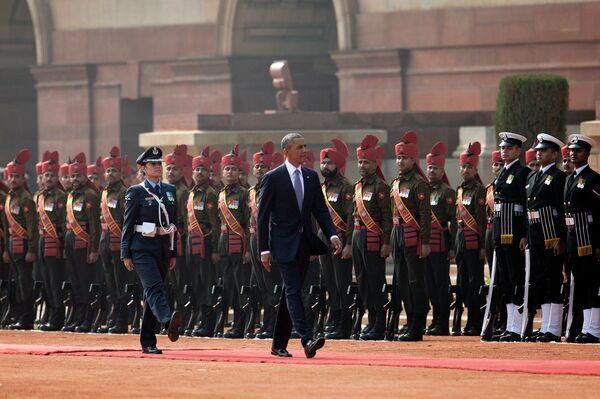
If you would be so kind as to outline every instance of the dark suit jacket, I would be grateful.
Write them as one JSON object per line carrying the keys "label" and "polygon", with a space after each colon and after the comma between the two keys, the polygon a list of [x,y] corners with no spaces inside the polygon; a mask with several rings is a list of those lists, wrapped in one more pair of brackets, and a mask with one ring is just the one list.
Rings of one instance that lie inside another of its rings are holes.
{"label": "dark suit jacket", "polygon": [[[160,227],[158,216],[159,205],[146,190],[146,189],[138,184],[127,188],[123,227],[121,241],[121,259],[128,258],[132,258],[132,251],[146,251],[158,256],[162,256],[167,258],[176,256],[176,242],[174,247],[175,251],[170,251],[170,240],[168,235],[151,237],[145,237],[140,233],[134,231],[135,225],[140,225],[144,222],[156,223],[156,227]],[[161,199],[165,206],[171,223],[177,223],[177,208],[176,187],[172,185],[161,182]],[[149,189],[151,188],[146,179],[143,184]],[[162,216],[163,227],[167,227],[165,218]]]}
{"label": "dark suit jacket", "polygon": [[261,190],[258,207],[257,226],[259,252],[271,251],[272,259],[278,262],[285,263],[292,262],[297,256],[301,240],[304,236],[311,255],[324,254],[327,250],[327,245],[317,237],[313,230],[311,219],[311,213],[315,218],[327,238],[337,234],[332,221],[322,193],[317,173],[305,167],[301,167],[304,184],[304,197],[302,210],[298,209],[294,188],[286,167],[285,163],[266,174],[261,181]]}
{"label": "dark suit jacket", "polygon": [[[566,180],[564,191],[565,212],[572,214],[576,214],[582,212],[586,212],[592,215],[592,222],[588,224],[588,230],[591,236],[590,238],[593,248],[600,248],[600,175],[588,166],[583,169],[577,177],[572,174]],[[570,230],[567,235],[567,252],[572,253],[577,253],[577,243],[575,230]]]}

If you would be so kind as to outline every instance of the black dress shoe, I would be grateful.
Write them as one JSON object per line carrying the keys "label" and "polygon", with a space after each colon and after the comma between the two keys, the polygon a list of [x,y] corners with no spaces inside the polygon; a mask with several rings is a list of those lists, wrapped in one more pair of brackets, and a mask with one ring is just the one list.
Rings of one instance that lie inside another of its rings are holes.
{"label": "black dress shoe", "polygon": [[171,342],[176,342],[179,338],[179,329],[181,325],[182,321],[182,314],[178,311],[174,311],[171,317],[167,330],[167,336]]}
{"label": "black dress shoe", "polygon": [[325,338],[318,338],[316,339],[312,339],[307,342],[304,346],[304,351],[307,358],[313,358],[316,354],[317,351],[322,348],[325,344]]}
{"label": "black dress shoe", "polygon": [[475,329],[470,329],[468,330],[464,330],[462,333],[463,336],[478,336],[480,335],[480,331],[478,331]]}
{"label": "black dress shoe", "polygon": [[142,348],[142,352],[145,354],[161,354],[163,353],[162,350],[158,349],[155,344],[151,346],[145,347]]}
{"label": "black dress shoe", "polygon": [[223,338],[232,339],[240,339],[244,337],[243,333],[240,331],[232,330],[223,334]]}
{"label": "black dress shoe", "polygon": [[360,340],[374,341],[383,340],[384,338],[384,333],[382,332],[375,331],[371,330],[370,332],[361,334],[360,336]]}
{"label": "black dress shoe", "polygon": [[335,330],[325,334],[325,338],[328,339],[338,340],[345,339],[349,339],[349,334],[338,330]]}
{"label": "black dress shoe", "polygon": [[81,324],[83,325],[78,326],[75,328],[75,332],[80,333],[90,333],[91,331],[91,326],[86,324]]}
{"label": "black dress shoe", "polygon": [[38,329],[41,331],[60,331],[61,329],[61,327],[57,325],[53,325],[53,324],[48,323],[46,324],[40,325]]}
{"label": "black dress shoe", "polygon": [[416,333],[412,331],[407,332],[409,333],[403,334],[397,337],[396,341],[405,342],[412,342],[423,341],[423,335],[421,334]]}
{"label": "black dress shoe", "polygon": [[61,330],[61,331],[66,332],[74,332],[76,327],[75,325],[71,325],[67,326],[64,326]]}
{"label": "black dress shoe", "polygon": [[544,333],[546,334],[539,334],[536,339],[536,342],[540,342],[544,343],[551,342],[561,342],[561,337],[555,335],[549,332]]}
{"label": "black dress shoe", "polygon": [[451,333],[452,336],[461,336],[462,334],[463,333],[459,330],[455,330],[453,329]]}
{"label": "black dress shoe", "polygon": [[203,328],[195,329],[193,330],[192,335],[194,337],[211,337],[214,335],[213,334],[210,330],[205,327],[201,327]]}
{"label": "black dress shoe", "polygon": [[284,357],[292,357],[292,354],[290,353],[285,349],[273,349],[275,348],[271,349],[271,353],[273,356]]}
{"label": "black dress shoe", "polygon": [[589,333],[584,333],[586,334],[580,334],[576,337],[575,342],[575,343],[584,344],[596,344],[600,342],[600,338],[596,337]]}
{"label": "black dress shoe", "polygon": [[138,335],[140,334],[141,330],[139,327],[132,327],[131,330],[131,334]]}
{"label": "black dress shoe", "polygon": [[427,330],[426,329],[425,335],[432,336],[449,336],[450,334],[449,330],[446,328],[447,329],[443,329],[438,327],[434,327]]}
{"label": "black dress shoe", "polygon": [[110,328],[108,327],[101,327],[97,329],[93,332],[100,334],[105,334],[109,332]]}
{"label": "black dress shoe", "polygon": [[266,331],[256,334],[255,338],[260,339],[272,339],[273,337],[273,332],[269,331]]}
{"label": "black dress shoe", "polygon": [[128,328],[125,326],[120,326],[116,325],[112,327],[111,326],[108,330],[108,333],[113,334],[125,334],[128,332]]}
{"label": "black dress shoe", "polygon": [[13,324],[12,323],[9,327],[9,330],[29,330],[33,329],[33,324],[25,324],[18,322]]}
{"label": "black dress shoe", "polygon": [[510,333],[504,335],[500,337],[500,342],[520,342],[521,340],[521,336],[518,334],[514,332],[508,332]]}

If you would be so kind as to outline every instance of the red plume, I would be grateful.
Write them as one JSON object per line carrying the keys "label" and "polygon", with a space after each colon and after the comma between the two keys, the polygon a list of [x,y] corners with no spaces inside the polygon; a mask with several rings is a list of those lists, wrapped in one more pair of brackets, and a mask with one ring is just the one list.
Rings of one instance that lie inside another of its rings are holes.
{"label": "red plume", "polygon": [[477,141],[473,143],[470,143],[467,149],[467,153],[468,153],[471,155],[480,155],[481,153],[481,144]]}
{"label": "red plume", "polygon": [[179,144],[174,147],[173,154],[179,155],[180,156],[184,156],[186,153],[187,155],[187,145],[183,144]]}
{"label": "red plume", "polygon": [[360,147],[360,148],[364,149],[368,149],[373,147],[377,145],[378,141],[378,137],[371,135],[366,135],[361,142]]}
{"label": "red plume", "polygon": [[56,163],[60,162],[59,161],[59,155],[58,151],[52,151],[54,152],[50,152],[50,153],[47,160]]}
{"label": "red plume", "polygon": [[284,158],[282,154],[278,152],[275,152],[273,155],[271,165],[271,169],[279,166],[284,163]]}
{"label": "red plume", "polygon": [[210,155],[210,146],[205,146],[201,153],[201,155],[208,158]]}
{"label": "red plume", "polygon": [[84,153],[82,152],[81,152],[75,156],[71,161],[70,163],[81,163],[85,164],[86,162],[86,157]]}
{"label": "red plume", "polygon": [[239,155],[239,144],[235,144],[233,148],[231,153],[237,155],[235,156]]}
{"label": "red plume", "polygon": [[118,147],[114,146],[113,146],[110,151],[109,153],[111,157],[116,158],[120,156],[120,151]]}
{"label": "red plume", "polygon": [[274,144],[272,141],[268,141],[262,144],[261,150],[263,154],[272,154],[274,151]]}
{"label": "red plume", "polygon": [[102,157],[100,156],[96,159],[95,166],[98,167],[100,170],[103,169],[102,161]]}
{"label": "red plume", "polygon": [[23,149],[16,154],[14,162],[15,164],[24,165],[30,158],[30,151],[27,149]]}
{"label": "red plume", "polygon": [[435,143],[431,150],[431,154],[434,155],[446,156],[447,154],[447,147],[445,143],[441,142],[436,142],[438,143]]}
{"label": "red plume", "polygon": [[42,160],[41,162],[45,162],[49,160],[50,158],[51,153],[50,151],[46,151],[43,153]]}
{"label": "red plume", "polygon": [[401,137],[400,142],[407,144],[418,144],[418,136],[416,132],[414,131],[408,131]]}
{"label": "red plume", "polygon": [[210,158],[212,163],[219,163],[222,157],[222,153],[218,150],[216,150],[211,153]]}
{"label": "red plume", "polygon": [[344,158],[347,158],[349,153],[348,148],[345,142],[337,138],[333,138],[331,141],[335,150],[339,152]]}

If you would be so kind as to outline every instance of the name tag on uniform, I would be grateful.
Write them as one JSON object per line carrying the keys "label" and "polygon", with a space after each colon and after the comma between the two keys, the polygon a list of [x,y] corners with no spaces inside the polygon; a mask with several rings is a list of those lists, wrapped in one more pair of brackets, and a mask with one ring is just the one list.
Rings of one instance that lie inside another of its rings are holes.
{"label": "name tag on uniform", "polygon": [[110,208],[117,208],[117,201],[116,199],[112,199],[108,201],[107,206]]}
{"label": "name tag on uniform", "polygon": [[229,209],[233,209],[237,210],[239,207],[239,201],[237,200],[230,200],[228,203],[228,207]]}
{"label": "name tag on uniform", "polygon": [[463,196],[463,201],[462,201],[464,205],[471,205],[473,196],[465,196],[464,198]]}
{"label": "name tag on uniform", "polygon": [[45,203],[44,210],[47,212],[52,212],[54,210],[54,206],[55,206],[54,202],[47,202],[49,203]]}
{"label": "name tag on uniform", "polygon": [[19,206],[15,204],[11,208],[11,213],[15,214],[19,214],[20,212],[20,206]]}
{"label": "name tag on uniform", "polygon": [[332,193],[328,195],[328,201],[331,202],[337,202],[339,197],[339,193]]}
{"label": "name tag on uniform", "polygon": [[82,201],[78,201],[73,204],[73,210],[78,212],[82,211],[83,207],[83,203]]}
{"label": "name tag on uniform", "polygon": [[147,201],[151,201],[155,198],[151,196],[149,197],[145,197],[144,200]]}
{"label": "name tag on uniform", "polygon": [[205,202],[201,201],[194,204],[194,210],[201,211],[205,210],[204,209],[204,203]]}
{"label": "name tag on uniform", "polygon": [[373,192],[366,192],[364,193],[363,194],[363,201],[371,201],[371,200],[373,196]]}
{"label": "name tag on uniform", "polygon": [[166,192],[168,200],[172,202],[174,201],[174,197],[172,193],[173,192],[168,191]]}
{"label": "name tag on uniform", "polygon": [[431,196],[430,201],[430,205],[438,205],[440,196],[436,194],[436,195]]}
{"label": "name tag on uniform", "polygon": [[510,184],[512,183],[514,179],[514,175],[512,174],[508,176],[506,180],[506,184]]}

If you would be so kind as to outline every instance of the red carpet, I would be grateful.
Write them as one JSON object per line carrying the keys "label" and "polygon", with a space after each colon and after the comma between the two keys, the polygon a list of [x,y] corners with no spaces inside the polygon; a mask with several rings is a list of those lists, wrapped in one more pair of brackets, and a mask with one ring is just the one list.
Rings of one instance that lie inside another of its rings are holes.
{"label": "red carpet", "polygon": [[588,360],[536,360],[441,358],[390,356],[375,355],[360,353],[333,353],[325,351],[321,352],[314,359],[306,359],[301,351],[295,352],[293,358],[281,358],[275,357],[264,351],[248,350],[206,349],[165,349],[163,355],[144,355],[138,348],[110,348],[69,346],[19,345],[0,344],[0,354],[58,355],[65,356],[90,356],[132,358],[148,358],[178,360],[232,362],[253,363],[275,363],[317,365],[344,365],[437,368],[478,371],[513,372],[540,374],[580,375],[585,376],[600,376],[600,361]]}

